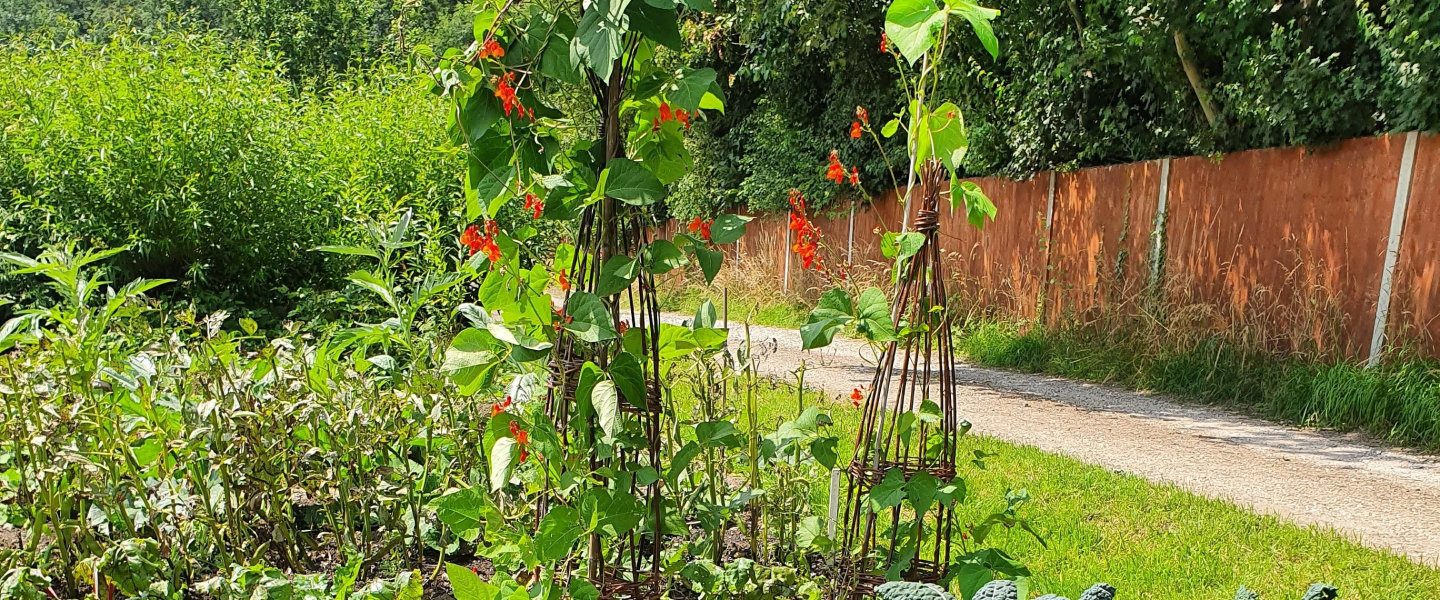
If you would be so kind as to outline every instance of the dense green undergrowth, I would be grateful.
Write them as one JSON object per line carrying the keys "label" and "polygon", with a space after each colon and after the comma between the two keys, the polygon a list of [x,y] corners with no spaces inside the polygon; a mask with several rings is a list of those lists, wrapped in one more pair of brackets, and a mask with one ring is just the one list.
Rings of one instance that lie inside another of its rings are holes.
{"label": "dense green undergrowth", "polygon": [[[82,239],[89,247],[132,247],[115,265],[124,280],[138,276],[176,279],[187,292],[229,296],[224,305],[269,303],[309,286],[333,287],[354,261],[310,251],[319,245],[352,242],[363,236],[363,223],[406,207],[415,211],[417,223],[440,224],[461,192],[455,157],[444,152],[443,109],[427,99],[425,87],[410,74],[383,68],[336,78],[326,91],[296,90],[278,63],[251,45],[228,42],[215,35],[178,32],[157,35],[117,34],[104,44],[76,41],[42,45],[18,39],[0,47],[0,250],[31,255],[59,243]],[[35,299],[13,294],[34,283],[21,277],[0,276],[0,286],[22,305]],[[431,242],[449,231],[423,231],[422,246],[439,249]]]}
{"label": "dense green undergrowth", "polygon": [[1057,330],[1020,327],[1010,322],[979,322],[962,329],[960,349],[981,364],[1117,384],[1237,407],[1270,418],[1303,425],[1363,431],[1388,441],[1430,449],[1440,447],[1440,363],[1417,359],[1399,359],[1371,369],[1347,362],[1316,363],[1243,349],[1216,335],[1192,345],[1153,350],[1151,341],[1110,334],[1103,336],[1085,329]]}

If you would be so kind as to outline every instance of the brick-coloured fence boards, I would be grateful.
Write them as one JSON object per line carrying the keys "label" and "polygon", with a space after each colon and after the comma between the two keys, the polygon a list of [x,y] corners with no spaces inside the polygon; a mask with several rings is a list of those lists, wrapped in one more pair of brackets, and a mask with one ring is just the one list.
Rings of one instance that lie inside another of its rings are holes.
{"label": "brick-coloured fence boards", "polygon": [[[1440,135],[1410,133],[1350,140],[1323,148],[1279,148],[1232,153],[1220,159],[1189,157],[1084,169],[1067,173],[1046,172],[1022,182],[988,178],[976,180],[999,208],[998,219],[979,232],[957,214],[942,220],[942,244],[963,295],[1008,314],[1054,322],[1160,291],[1171,304],[1207,305],[1215,315],[1238,318],[1276,306],[1312,307],[1334,324],[1334,336],[1315,331],[1315,343],[1340,343],[1339,352],[1377,362],[1382,344],[1401,338],[1433,351],[1440,347]],[[892,192],[867,206],[814,219],[837,254],[855,263],[884,262],[874,228],[899,230],[901,206]],[[820,282],[794,257],[784,215],[755,219],[735,251],[772,268],[778,286],[801,291]]]}

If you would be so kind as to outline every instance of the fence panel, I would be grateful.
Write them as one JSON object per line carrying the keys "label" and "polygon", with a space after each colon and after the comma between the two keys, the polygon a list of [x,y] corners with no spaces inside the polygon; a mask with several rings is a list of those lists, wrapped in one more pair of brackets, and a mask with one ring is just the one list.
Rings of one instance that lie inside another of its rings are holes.
{"label": "fence panel", "polygon": [[970,225],[963,211],[953,211],[948,207],[941,208],[940,249],[955,283],[950,291],[979,308],[996,310],[1002,313],[1028,318],[1035,316],[1045,271],[1046,257],[1044,243],[1049,174],[1044,172],[1027,181],[1019,182],[995,178],[974,179],[997,207],[997,217],[980,231]]}
{"label": "fence panel", "polygon": [[1325,149],[1284,148],[1238,152],[1218,162],[1200,156],[1173,160],[1170,183],[1165,268],[1172,306],[1209,305],[1217,328],[1247,326],[1266,343],[1288,350],[1315,350],[1361,356],[1368,351],[1404,136],[1353,139]]}
{"label": "fence panel", "polygon": [[1160,161],[1145,162],[1087,169],[1058,175],[1056,182],[1053,224],[1050,229],[1050,273],[1045,302],[1046,318],[1052,323],[1069,315],[1085,320],[1088,314],[1115,302],[1123,302],[1138,296],[1148,281],[1148,259],[1160,181]]}
{"label": "fence panel", "polygon": [[1418,344],[1420,349],[1435,355],[1440,348],[1440,135],[1420,135],[1416,153],[1407,214],[1401,239],[1401,250],[1396,268],[1387,336],[1387,341]]}

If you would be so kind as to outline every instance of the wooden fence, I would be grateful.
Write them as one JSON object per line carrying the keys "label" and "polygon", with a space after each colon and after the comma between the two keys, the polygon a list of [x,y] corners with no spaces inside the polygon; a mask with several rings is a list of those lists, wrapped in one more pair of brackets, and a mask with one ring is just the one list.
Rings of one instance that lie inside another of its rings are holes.
{"label": "wooden fence", "polygon": [[[1189,157],[1040,174],[1028,181],[976,180],[1000,209],[996,220],[978,232],[958,214],[942,220],[941,242],[959,293],[991,310],[1052,323],[1092,316],[1136,300],[1162,299],[1169,307],[1200,307],[1217,329],[1238,322],[1277,321],[1313,348],[1376,361],[1384,345],[1399,340],[1434,353],[1440,340],[1440,136],[1411,133],[1350,140],[1323,148],[1287,148],[1244,151],[1219,158]],[[831,248],[855,264],[884,263],[875,229],[899,230],[901,205],[893,192],[870,204],[815,219]],[[814,274],[801,271],[782,215],[756,219],[734,251],[772,270],[778,287],[794,292],[820,285]]]}

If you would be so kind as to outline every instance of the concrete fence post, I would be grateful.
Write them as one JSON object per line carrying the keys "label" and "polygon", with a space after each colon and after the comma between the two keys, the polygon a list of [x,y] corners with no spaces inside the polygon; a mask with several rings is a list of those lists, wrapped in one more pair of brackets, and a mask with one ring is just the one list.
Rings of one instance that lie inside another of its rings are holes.
{"label": "concrete fence post", "polygon": [[1150,287],[1154,291],[1159,291],[1163,269],[1162,261],[1164,256],[1166,216],[1171,165],[1171,158],[1163,158],[1161,162],[1161,169],[1156,214],[1152,235]]}
{"label": "concrete fence post", "polygon": [[1046,323],[1045,315],[1047,310],[1049,283],[1051,277],[1050,268],[1050,262],[1052,255],[1053,230],[1056,178],[1056,172],[1052,169],[1049,173],[1046,211],[1044,223],[1044,262],[1040,276],[1040,287],[1036,306],[1037,314],[1037,321],[1042,324]]}
{"label": "concrete fence post", "polygon": [[848,234],[846,260],[847,265],[853,265],[854,223],[855,213],[855,202],[852,200],[849,213]]}
{"label": "concrete fence post", "polygon": [[1367,366],[1374,367],[1378,365],[1383,355],[1386,328],[1393,286],[1394,273],[1399,255],[1401,238],[1406,215],[1418,141],[1418,132],[1410,132],[1406,135],[1392,211],[1390,228],[1378,297]]}

